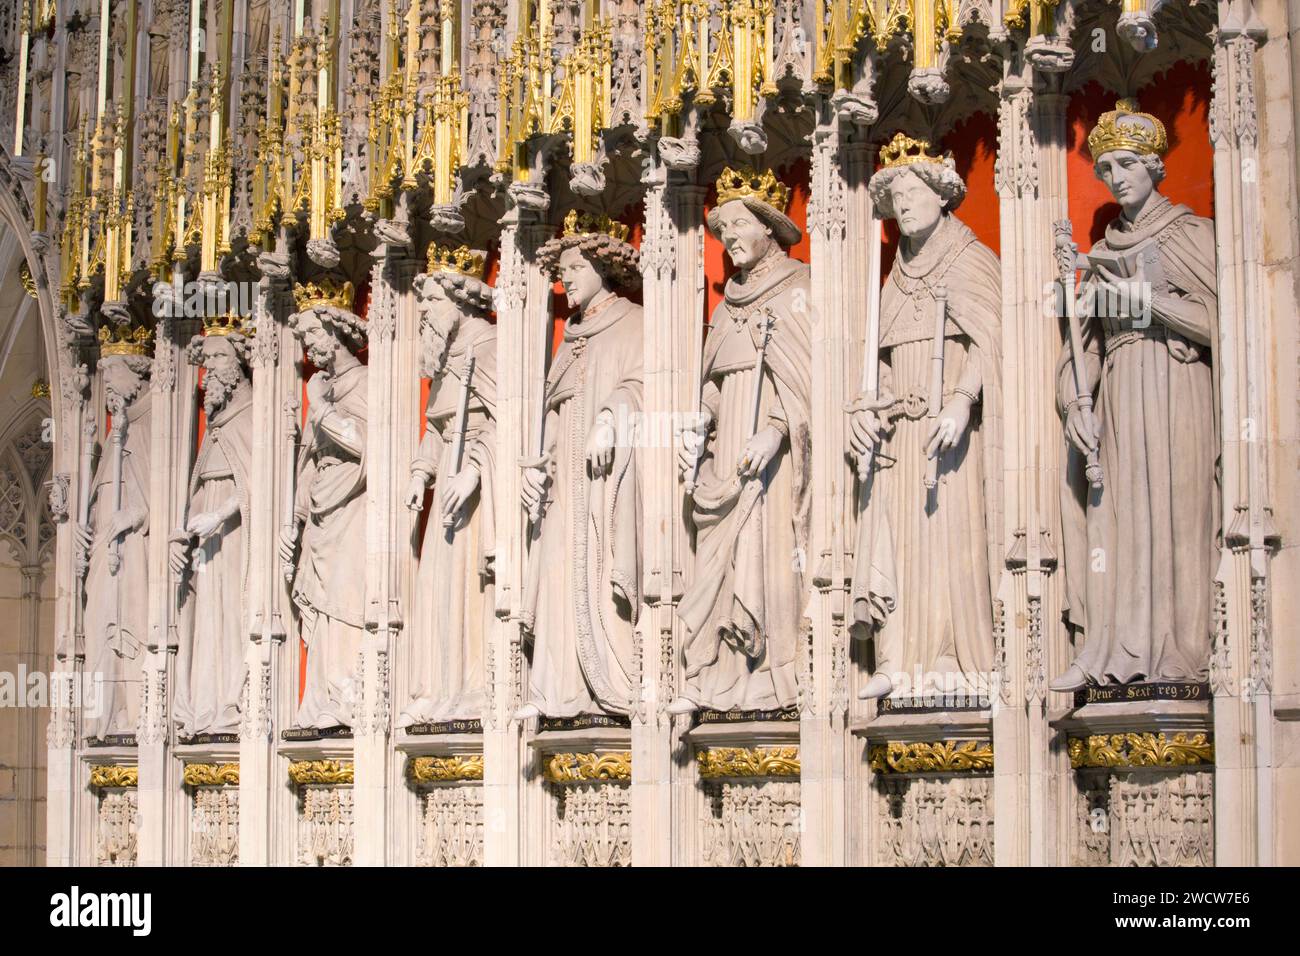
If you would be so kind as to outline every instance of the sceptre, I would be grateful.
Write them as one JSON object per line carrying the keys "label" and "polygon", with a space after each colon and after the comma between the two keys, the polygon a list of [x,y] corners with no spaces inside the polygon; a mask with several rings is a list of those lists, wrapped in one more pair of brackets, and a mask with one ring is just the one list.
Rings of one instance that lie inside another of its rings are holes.
{"label": "sceptre", "polygon": [[[82,428],[83,442],[79,473],[78,502],[78,518],[80,527],[85,528],[89,526],[90,488],[92,473],[91,463],[94,455],[97,427],[93,416],[87,415]],[[83,591],[89,563],[89,548],[78,547],[76,556],[77,598],[75,603],[76,615],[74,630],[74,657],[84,657],[84,608]]]}
{"label": "sceptre", "polygon": [[[696,424],[701,423],[703,414],[703,391],[704,385],[703,346],[706,329],[706,322],[696,322],[692,331],[692,355],[702,364],[696,378],[695,398]],[[699,480],[699,474],[703,455],[705,436],[697,433],[691,472],[685,483],[685,493],[689,496],[693,496]]]}
{"label": "sceptre", "polygon": [[[471,346],[467,351],[466,365],[460,388],[456,430],[454,434],[451,461],[451,472],[448,478],[454,477],[460,473],[468,423],[468,407],[471,379],[475,366],[475,360]],[[455,522],[455,513],[443,515],[442,522],[444,528],[451,528]]]}
{"label": "sceptre", "polygon": [[[1053,226],[1060,281],[1071,349],[1071,361],[1077,402],[1081,411],[1087,412],[1090,419],[1093,406],[1091,390],[1086,381],[1085,355],[1075,299],[1076,291],[1075,282],[1078,263],[1077,247],[1072,240],[1072,226],[1069,218],[1055,221]],[[1103,488],[1103,473],[1098,451],[1095,447],[1087,453],[1085,474],[1090,486],[1095,489]]]}
{"label": "sceptre", "polygon": [[754,386],[752,396],[752,410],[747,439],[751,439],[757,434],[761,410],[762,384],[765,366],[765,354],[768,346],[775,321],[775,317],[770,309],[766,309],[764,317],[759,320],[760,339],[758,344],[755,371]]}
{"label": "sceptre", "polygon": [[[869,224],[867,325],[864,360],[861,383],[862,405],[874,411],[879,398],[880,309],[881,231],[880,219],[873,213]],[[861,481],[868,481],[877,449],[874,443],[857,460],[857,471]]]}
{"label": "sceptre", "polygon": [[[113,535],[108,542],[108,568],[113,579],[114,599],[114,611],[112,619],[105,628],[107,646],[120,649],[124,647],[124,639],[136,643],[133,633],[122,624],[121,580],[118,574],[121,566],[121,535]],[[123,487],[123,465],[126,424],[126,410],[124,405],[114,414],[110,435],[111,452],[113,456],[114,516],[118,515],[122,509]]]}
{"label": "sceptre", "polygon": [[[112,472],[114,508],[113,512],[115,516],[120,511],[122,504],[123,464],[126,422],[124,406],[114,417],[110,433],[110,446],[112,458]],[[108,542],[108,566],[111,574],[116,575],[120,567],[121,560],[119,536],[115,535]]]}
{"label": "sceptre", "polygon": [[[287,399],[282,407],[285,423],[285,434],[287,450],[287,466],[285,470],[285,486],[284,515],[282,521],[283,531],[290,536],[296,536],[296,476],[299,454],[295,434],[298,430],[298,403],[295,398]],[[296,569],[293,560],[284,560],[281,571],[283,580],[292,585]]]}
{"label": "sceptre", "polygon": [[[940,284],[935,289],[935,326],[931,364],[931,378],[927,411],[927,418],[936,423],[939,419],[943,398],[944,351],[947,298],[946,286]],[[928,460],[924,484],[927,489],[937,488],[940,451],[937,447]]]}

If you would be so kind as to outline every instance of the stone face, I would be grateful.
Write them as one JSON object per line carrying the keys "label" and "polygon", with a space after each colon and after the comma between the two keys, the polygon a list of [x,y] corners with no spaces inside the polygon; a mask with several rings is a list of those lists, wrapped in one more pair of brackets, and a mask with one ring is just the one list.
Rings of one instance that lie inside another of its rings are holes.
{"label": "stone face", "polygon": [[[147,865],[1213,866],[1300,863],[1300,646],[1289,628],[1300,592],[1295,463],[1300,434],[1294,11],[1277,2],[1073,4],[1050,29],[1035,5],[956,3],[935,37],[897,16],[863,38],[833,38],[841,5],[775,0],[738,19],[622,0],[549,4],[551,61],[536,60],[541,28],[500,0],[461,2],[458,71],[446,71],[436,21],[417,23],[419,109],[405,113],[381,3],[358,0],[336,63],[315,16],[285,36],[275,4],[236,0],[228,54],[220,15],[201,25],[197,81],[183,52],[186,6],[157,3],[137,51],[119,3],[107,27],[111,80],[97,97],[99,23],[62,4],[37,4],[25,64],[9,45],[0,126],[0,621],[0,754],[0,863]],[[190,104],[173,142],[168,103]]]}

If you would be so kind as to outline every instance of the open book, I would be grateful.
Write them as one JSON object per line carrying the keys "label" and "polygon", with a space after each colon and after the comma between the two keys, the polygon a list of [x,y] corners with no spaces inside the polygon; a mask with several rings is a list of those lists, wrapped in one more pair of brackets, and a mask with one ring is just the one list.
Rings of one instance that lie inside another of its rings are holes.
{"label": "open book", "polygon": [[1159,244],[1154,239],[1148,239],[1129,249],[1120,251],[1106,249],[1077,254],[1077,268],[1096,275],[1098,267],[1103,268],[1113,276],[1123,279],[1143,281],[1159,286],[1162,275],[1159,259]]}

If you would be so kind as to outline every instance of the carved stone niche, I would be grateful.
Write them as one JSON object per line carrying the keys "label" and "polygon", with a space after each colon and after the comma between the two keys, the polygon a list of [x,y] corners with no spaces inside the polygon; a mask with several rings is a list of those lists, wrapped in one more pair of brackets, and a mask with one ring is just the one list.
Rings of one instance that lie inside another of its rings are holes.
{"label": "carved stone niche", "polygon": [[1090,702],[1051,722],[1063,734],[1074,783],[1069,864],[1080,866],[1212,866],[1214,862],[1214,747],[1209,703],[1204,699],[1123,701],[1116,703]]}
{"label": "carved stone niche", "polygon": [[546,823],[543,831],[546,865],[561,867],[630,867],[632,852],[632,821],[630,791],[632,758],[628,730],[607,726],[542,733],[531,742],[537,756],[544,794]]}
{"label": "carved stone niche", "polygon": [[185,763],[182,779],[189,797],[189,840],[188,863],[193,866],[234,866],[238,864],[239,833],[239,764],[230,762]]}
{"label": "carved stone niche", "polygon": [[1132,732],[1070,737],[1067,747],[1077,786],[1071,865],[1083,866],[1212,866],[1214,862],[1214,800],[1213,741],[1205,732]]}
{"label": "carved stone niche", "polygon": [[867,767],[866,806],[859,817],[866,822],[867,865],[905,867],[994,865],[993,750],[991,740],[991,716],[989,710],[929,710],[917,712],[885,712],[850,726],[854,734],[864,740]]}
{"label": "carved stone niche", "polygon": [[436,867],[467,867],[483,865],[483,797],[484,755],[479,753],[410,756],[407,763],[407,779],[418,798],[416,865]]}
{"label": "carved stone niche", "polygon": [[711,867],[754,867],[799,866],[801,861],[801,769],[797,727],[776,720],[731,724],[700,724],[686,735],[693,744],[702,797],[698,811],[698,864]]}
{"label": "carved stone niche", "polygon": [[137,859],[137,842],[140,820],[137,798],[138,767],[117,764],[91,766],[90,785],[95,794],[95,821],[94,830],[96,866],[117,867],[135,866]]}
{"label": "carved stone niche", "polygon": [[352,866],[354,848],[353,783],[354,766],[351,760],[327,759],[290,761],[288,775],[298,794],[295,860],[299,866]]}

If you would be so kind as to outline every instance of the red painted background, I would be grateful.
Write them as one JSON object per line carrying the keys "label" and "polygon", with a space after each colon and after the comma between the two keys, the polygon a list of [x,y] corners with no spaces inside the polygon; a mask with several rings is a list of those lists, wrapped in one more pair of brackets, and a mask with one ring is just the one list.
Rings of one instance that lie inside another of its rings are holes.
{"label": "red painted background", "polygon": [[[1208,133],[1208,114],[1212,80],[1208,64],[1182,62],[1163,73],[1136,95],[1141,109],[1158,117],[1164,124],[1171,144],[1165,159],[1167,177],[1158,189],[1171,201],[1188,205],[1198,216],[1213,217],[1213,152]],[[1086,137],[1103,112],[1114,109],[1116,96],[1092,83],[1071,98],[1067,111],[1067,172],[1070,191],[1068,206],[1076,241],[1084,251],[1103,236],[1105,226],[1121,212],[1103,183],[1095,175]]]}
{"label": "red painted background", "polygon": [[[552,356],[556,353],[563,339],[563,330],[565,322],[574,310],[569,307],[562,283],[557,280],[552,285],[552,309],[553,323],[551,343]],[[629,227],[628,243],[639,250],[643,239],[644,202],[637,202],[616,219]],[[624,290],[620,293],[639,304],[643,302],[640,288],[633,292]]]}
{"label": "red painted background", "polygon": [[[778,179],[791,189],[786,213],[803,232],[802,238],[789,250],[792,256],[802,262],[810,263],[810,242],[807,232],[807,209],[810,197],[810,165],[807,159],[801,159],[777,171]],[[723,300],[726,281],[736,272],[722,244],[706,226],[704,243],[705,255],[706,291],[703,321],[708,322],[715,307]],[[716,182],[708,186],[704,204],[704,216],[717,205]]]}

